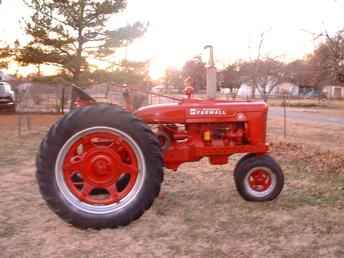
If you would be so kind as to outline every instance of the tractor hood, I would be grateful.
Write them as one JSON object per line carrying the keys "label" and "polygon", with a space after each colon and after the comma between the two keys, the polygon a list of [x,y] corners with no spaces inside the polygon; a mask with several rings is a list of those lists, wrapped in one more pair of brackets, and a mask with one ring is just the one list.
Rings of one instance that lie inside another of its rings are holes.
{"label": "tractor hood", "polygon": [[232,102],[212,100],[196,100],[186,99],[179,103],[153,105],[140,108],[134,114],[146,122],[146,123],[153,124],[198,123],[218,123],[240,121],[246,121],[247,117],[246,114],[251,112],[266,113],[268,108],[266,102],[234,101]]}

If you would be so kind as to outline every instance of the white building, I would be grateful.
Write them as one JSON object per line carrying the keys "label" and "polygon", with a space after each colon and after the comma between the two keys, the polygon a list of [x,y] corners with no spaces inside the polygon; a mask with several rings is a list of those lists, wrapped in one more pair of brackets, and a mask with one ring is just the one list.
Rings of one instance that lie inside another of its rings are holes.
{"label": "white building", "polygon": [[241,85],[238,91],[238,92],[237,96],[243,98],[250,98],[252,94],[252,88],[248,85],[244,83],[244,84]]}
{"label": "white building", "polygon": [[[299,94],[299,86],[291,83],[282,83],[274,87],[274,88],[271,93],[272,96],[280,96],[285,92],[290,96],[298,96]],[[238,97],[245,98],[250,98],[252,94],[252,87],[251,87],[245,83],[241,85],[238,91]],[[260,96],[259,92],[256,88],[255,92],[255,96]]]}
{"label": "white building", "polygon": [[286,82],[287,83],[282,83],[276,86],[273,90],[271,94],[271,95],[280,96],[284,93],[287,93],[288,96],[295,96],[293,97],[299,96],[299,86],[292,83]]}
{"label": "white building", "polygon": [[344,98],[344,87],[340,86],[337,86],[332,85],[324,87],[323,92],[326,94],[327,98],[331,98],[338,99]]}

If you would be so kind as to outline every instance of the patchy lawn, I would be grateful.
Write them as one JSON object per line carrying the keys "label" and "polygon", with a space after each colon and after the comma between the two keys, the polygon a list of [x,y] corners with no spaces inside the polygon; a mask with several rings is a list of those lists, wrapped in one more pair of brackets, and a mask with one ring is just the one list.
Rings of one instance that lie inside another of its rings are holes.
{"label": "patchy lawn", "polygon": [[335,151],[340,153],[344,153],[344,126],[337,124],[333,124],[319,123],[310,121],[294,120],[288,118],[287,123],[287,139],[284,139],[283,134],[283,117],[275,117],[269,118],[268,125],[268,138],[269,142],[274,142],[285,141],[293,143],[296,143],[301,146],[307,145],[312,151],[314,148],[324,151]]}
{"label": "patchy lawn", "polygon": [[[319,107],[317,108],[334,109],[342,109],[344,106],[344,101],[342,100],[328,99],[324,99],[320,100],[317,98],[302,98],[296,99],[292,98],[288,98],[287,100],[287,104],[289,107],[310,108]],[[281,98],[269,98],[268,102],[270,106],[282,106],[283,104],[283,99]]]}
{"label": "patchy lawn", "polygon": [[49,210],[39,194],[35,178],[34,160],[37,147],[48,125],[56,118],[48,116],[35,118],[32,132],[25,134],[21,139],[16,136],[16,116],[0,116],[0,166],[1,197],[0,224],[0,245],[2,257],[188,257],[344,257],[343,243],[344,239],[344,159],[339,151],[344,137],[343,128],[313,128],[291,121],[288,142],[279,136],[281,131],[281,121],[277,119],[269,120],[270,133],[268,138],[272,141],[273,155],[280,163],[286,175],[286,185],[279,199],[269,203],[252,203],[244,201],[237,193],[232,180],[232,168],[239,156],[232,157],[232,164],[221,166],[210,166],[205,158],[199,163],[184,164],[178,172],[166,171],[161,194],[152,207],[138,220],[124,228],[101,230],[79,230],[63,222]]}

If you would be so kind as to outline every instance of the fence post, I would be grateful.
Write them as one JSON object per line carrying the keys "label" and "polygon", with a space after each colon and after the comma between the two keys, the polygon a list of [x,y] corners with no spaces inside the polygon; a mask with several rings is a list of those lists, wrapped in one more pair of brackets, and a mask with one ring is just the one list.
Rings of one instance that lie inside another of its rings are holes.
{"label": "fence post", "polygon": [[22,116],[20,113],[17,117],[17,131],[18,137],[21,137],[21,122]]}
{"label": "fence post", "polygon": [[287,103],[286,99],[287,95],[286,93],[283,93],[283,119],[284,117],[283,126],[283,134],[285,139],[287,136],[287,113],[286,111]]}
{"label": "fence post", "polygon": [[27,127],[28,131],[31,131],[32,127],[30,126],[32,125],[31,122],[31,118],[30,114],[27,114],[26,117]]}

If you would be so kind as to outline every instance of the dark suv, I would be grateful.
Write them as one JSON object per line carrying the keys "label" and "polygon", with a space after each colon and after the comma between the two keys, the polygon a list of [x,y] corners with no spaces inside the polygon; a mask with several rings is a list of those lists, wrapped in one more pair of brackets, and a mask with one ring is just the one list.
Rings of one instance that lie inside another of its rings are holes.
{"label": "dark suv", "polygon": [[11,88],[10,84],[9,84],[5,82],[0,82],[0,110],[7,110],[13,112],[15,112],[16,108],[15,101],[15,94],[13,90]]}

